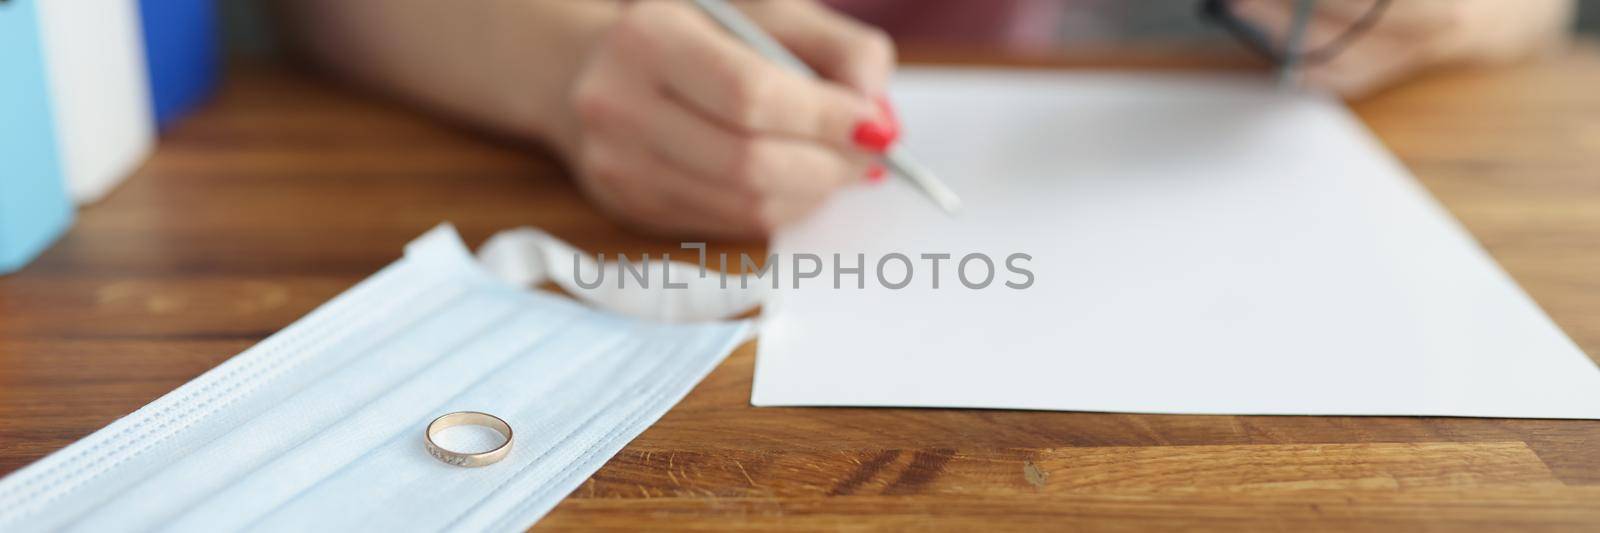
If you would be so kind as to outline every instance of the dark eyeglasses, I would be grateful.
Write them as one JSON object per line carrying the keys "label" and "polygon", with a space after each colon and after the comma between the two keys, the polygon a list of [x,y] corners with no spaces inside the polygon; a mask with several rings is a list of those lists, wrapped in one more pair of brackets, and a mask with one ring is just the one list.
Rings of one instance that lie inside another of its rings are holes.
{"label": "dark eyeglasses", "polygon": [[1389,6],[1392,0],[1377,0],[1345,29],[1331,40],[1312,49],[1303,49],[1293,57],[1285,45],[1273,42],[1268,33],[1261,28],[1240,18],[1234,13],[1231,0],[1204,0],[1201,6],[1201,16],[1221,26],[1249,49],[1276,65],[1290,64],[1313,65],[1325,62],[1335,57],[1377,23]]}

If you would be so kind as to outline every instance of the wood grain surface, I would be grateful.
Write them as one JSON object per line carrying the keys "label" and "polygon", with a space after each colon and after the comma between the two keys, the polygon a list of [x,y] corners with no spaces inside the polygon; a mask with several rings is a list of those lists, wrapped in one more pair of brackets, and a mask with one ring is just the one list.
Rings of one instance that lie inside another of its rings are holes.
{"label": "wood grain surface", "polygon": [[[755,346],[749,343],[537,525],[539,529],[990,529],[1113,530],[1176,528],[1203,530],[1600,530],[1600,422],[1429,418],[1179,416],[924,409],[754,408],[748,405]],[[70,233],[29,268],[0,280],[0,474],[8,473],[96,430],[260,340],[398,257],[404,244],[441,220],[453,221],[474,246],[498,229],[536,225],[593,252],[676,252],[678,242],[628,233],[586,203],[557,162],[534,149],[491,140],[282,66],[248,65],[236,68],[217,100],[165,136],[154,158],[103,203],[85,209]],[[1505,69],[1440,73],[1357,104],[1358,114],[1588,354],[1600,352],[1600,49],[1591,44],[1543,62]],[[1195,67],[1217,61],[1138,58],[1096,61],[1096,66]],[[763,243],[713,243],[712,251],[761,252]],[[972,63],[996,57],[934,53],[931,59]],[[1082,62],[1034,58],[1036,68]]]}

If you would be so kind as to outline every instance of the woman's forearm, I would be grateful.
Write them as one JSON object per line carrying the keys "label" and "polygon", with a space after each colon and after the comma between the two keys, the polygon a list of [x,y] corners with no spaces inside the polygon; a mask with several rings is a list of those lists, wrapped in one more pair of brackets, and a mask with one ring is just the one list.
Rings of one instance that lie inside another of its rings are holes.
{"label": "woman's forearm", "polygon": [[350,79],[415,102],[452,117],[520,138],[544,142],[568,155],[577,141],[575,119],[566,99],[589,46],[607,29],[621,8],[616,0],[476,0],[468,2],[443,2],[436,0],[280,0],[285,25],[296,49],[320,65]]}

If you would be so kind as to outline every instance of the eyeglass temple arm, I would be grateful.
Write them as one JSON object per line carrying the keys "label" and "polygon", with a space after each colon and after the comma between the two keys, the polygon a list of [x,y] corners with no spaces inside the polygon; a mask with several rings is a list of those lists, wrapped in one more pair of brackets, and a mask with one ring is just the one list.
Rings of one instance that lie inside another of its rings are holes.
{"label": "eyeglass temple arm", "polygon": [[1202,16],[1217,23],[1233,35],[1242,43],[1256,53],[1275,65],[1280,65],[1284,63],[1285,57],[1270,45],[1270,40],[1264,32],[1240,18],[1233,12],[1231,5],[1227,0],[1204,0],[1201,5],[1201,12]]}
{"label": "eyeglass temple arm", "polygon": [[[1238,17],[1232,10],[1229,0],[1204,0],[1201,4],[1201,15],[1223,27],[1254,52],[1276,65],[1282,65],[1285,60],[1284,54],[1274,48],[1268,36],[1258,28]],[[1392,3],[1392,0],[1375,0],[1373,5],[1344,32],[1316,50],[1305,52],[1299,58],[1302,65],[1317,64],[1332,59],[1377,24]]]}

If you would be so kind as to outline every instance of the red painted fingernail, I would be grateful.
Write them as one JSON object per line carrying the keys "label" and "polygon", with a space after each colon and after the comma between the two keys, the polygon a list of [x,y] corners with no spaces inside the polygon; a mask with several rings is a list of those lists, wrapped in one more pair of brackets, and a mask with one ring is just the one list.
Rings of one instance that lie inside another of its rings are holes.
{"label": "red painted fingernail", "polygon": [[853,132],[853,142],[862,148],[875,153],[885,153],[898,135],[897,129],[881,121],[862,121],[857,124]]}
{"label": "red painted fingernail", "polygon": [[881,164],[875,163],[870,167],[869,167],[867,176],[870,183],[880,183],[886,178],[887,174],[886,168]]}
{"label": "red painted fingernail", "polygon": [[889,101],[886,95],[880,94],[874,99],[883,115],[898,129],[900,125],[900,121],[892,105]]}

